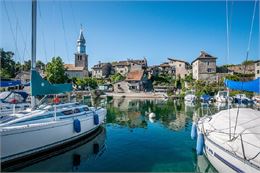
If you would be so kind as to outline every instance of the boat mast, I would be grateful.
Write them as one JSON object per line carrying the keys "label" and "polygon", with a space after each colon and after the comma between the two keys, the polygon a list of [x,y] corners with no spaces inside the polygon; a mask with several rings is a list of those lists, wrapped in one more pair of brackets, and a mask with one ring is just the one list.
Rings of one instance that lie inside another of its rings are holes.
{"label": "boat mast", "polygon": [[[36,70],[36,27],[37,11],[37,2],[36,0],[32,0],[32,33],[31,37],[32,35],[31,46],[31,74],[33,70]],[[31,106],[32,108],[35,107],[36,103],[36,100],[35,96],[32,96],[31,101]],[[31,77],[31,82],[32,80],[32,79]],[[32,92],[32,87],[31,90]],[[32,77],[32,75],[30,76]]]}

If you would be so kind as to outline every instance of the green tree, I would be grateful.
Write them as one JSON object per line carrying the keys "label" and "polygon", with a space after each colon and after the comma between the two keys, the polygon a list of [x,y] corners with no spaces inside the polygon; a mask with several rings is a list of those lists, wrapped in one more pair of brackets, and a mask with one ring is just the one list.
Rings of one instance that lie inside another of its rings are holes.
{"label": "green tree", "polygon": [[116,74],[110,76],[110,80],[114,83],[119,81],[124,80],[124,78],[120,73],[116,73]]}
{"label": "green tree", "polygon": [[42,70],[45,70],[45,64],[41,61],[39,59],[36,63],[36,68],[38,68]]}
{"label": "green tree", "polygon": [[46,74],[47,80],[51,82],[52,83],[63,83],[67,82],[68,78],[65,72],[66,68],[65,70],[64,64],[61,58],[59,57],[53,57],[51,62],[47,64],[46,70]]}
{"label": "green tree", "polygon": [[9,79],[15,77],[15,60],[14,62],[13,57],[14,53],[10,51],[4,51],[1,47],[0,51],[1,55],[0,68],[1,66],[0,71],[0,75],[1,79]]}
{"label": "green tree", "polygon": [[23,63],[22,68],[24,71],[30,71],[31,67],[31,60],[27,60],[29,61],[24,61],[24,65]]}

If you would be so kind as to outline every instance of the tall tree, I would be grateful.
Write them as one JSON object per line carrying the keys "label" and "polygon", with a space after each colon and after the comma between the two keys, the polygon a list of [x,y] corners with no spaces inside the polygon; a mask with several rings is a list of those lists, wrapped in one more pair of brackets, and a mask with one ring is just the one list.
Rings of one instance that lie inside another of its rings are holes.
{"label": "tall tree", "polygon": [[41,61],[39,59],[36,63],[36,68],[38,68],[42,70],[45,70],[45,64]]}
{"label": "tall tree", "polygon": [[0,51],[1,58],[0,65],[1,69],[0,67],[0,75],[1,79],[9,79],[15,77],[15,60],[14,62],[13,57],[14,53],[10,51],[7,51],[7,52],[2,49],[4,48],[1,48]]}
{"label": "tall tree", "polygon": [[46,71],[47,80],[51,82],[52,83],[63,83],[67,82],[68,78],[65,72],[66,68],[65,70],[64,64],[61,58],[59,57],[53,57],[51,62],[47,64],[46,70],[45,73]]}
{"label": "tall tree", "polygon": [[23,71],[30,71],[31,67],[31,60],[27,60],[29,61],[24,61],[24,64],[22,66]]}

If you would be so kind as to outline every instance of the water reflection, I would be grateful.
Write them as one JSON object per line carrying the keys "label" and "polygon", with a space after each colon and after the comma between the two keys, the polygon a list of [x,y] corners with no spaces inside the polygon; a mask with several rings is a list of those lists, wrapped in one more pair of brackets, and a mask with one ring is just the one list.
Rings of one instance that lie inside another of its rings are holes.
{"label": "water reflection", "polygon": [[107,118],[103,130],[93,137],[72,149],[17,171],[45,171],[54,172],[93,171],[102,172],[107,171],[114,172],[118,171],[123,172],[139,171],[140,172],[150,172],[155,171],[160,172],[164,171],[177,172],[209,172],[213,169],[209,162],[203,157],[198,157],[192,148],[195,148],[197,142],[190,139],[190,131],[192,119],[200,105],[198,104],[191,106],[185,105],[183,101],[173,100],[163,100],[161,99],[147,100],[119,98],[108,101],[96,101],[96,106],[107,106]]}
{"label": "water reflection", "polygon": [[111,103],[107,105],[108,109],[107,119],[107,123],[117,124],[131,128],[147,128],[148,123],[153,123],[157,122],[162,124],[168,128],[172,130],[176,130],[177,131],[185,127],[185,123],[192,118],[194,111],[194,107],[190,107],[189,109],[185,106],[183,102],[174,100],[168,100],[168,101],[156,99],[154,100],[142,100],[128,99],[121,98],[115,99]]}
{"label": "water reflection", "polygon": [[[81,167],[85,167],[86,163],[101,157],[102,155],[105,151],[105,146],[106,132],[105,128],[101,127],[95,133],[76,143],[75,143],[68,148],[64,150],[57,151],[54,153],[49,153],[51,154],[55,154],[55,156],[53,156],[40,162],[34,164],[20,169],[15,171],[24,172],[43,172],[41,171],[48,172],[72,172],[76,171],[76,172],[81,170]],[[11,169],[7,171],[14,171]],[[58,151],[58,156],[57,154]]]}

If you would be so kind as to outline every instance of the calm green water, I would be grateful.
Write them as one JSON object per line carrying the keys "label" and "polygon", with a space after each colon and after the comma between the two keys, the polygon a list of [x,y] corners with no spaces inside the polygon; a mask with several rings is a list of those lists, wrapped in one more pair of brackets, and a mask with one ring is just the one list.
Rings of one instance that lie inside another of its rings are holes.
{"label": "calm green water", "polygon": [[[31,165],[16,171],[51,172],[67,172],[80,171],[84,172],[91,171],[106,172],[104,171],[137,172],[203,172],[211,172],[215,170],[203,156],[197,157],[195,151],[195,141],[190,139],[190,132],[192,119],[194,108],[185,106],[183,102],[179,102],[159,100],[139,100],[117,99],[102,104],[108,108],[107,123],[98,132],[82,145],[58,155],[52,157]],[[149,119],[149,115],[152,111],[155,115],[155,119]]]}

